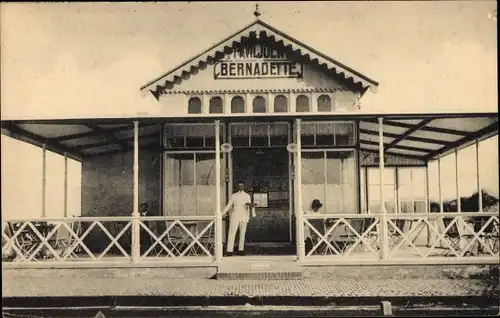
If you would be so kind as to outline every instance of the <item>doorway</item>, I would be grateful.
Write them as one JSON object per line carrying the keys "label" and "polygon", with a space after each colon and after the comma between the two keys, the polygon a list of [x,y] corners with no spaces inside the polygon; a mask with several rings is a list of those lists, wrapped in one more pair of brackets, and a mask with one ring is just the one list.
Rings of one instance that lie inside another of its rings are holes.
{"label": "doorway", "polygon": [[232,188],[234,192],[238,182],[243,180],[247,191],[251,196],[253,202],[259,205],[255,208],[257,217],[251,217],[247,227],[246,236],[246,250],[249,255],[288,255],[295,254],[295,248],[292,242],[291,230],[290,183],[290,153],[283,147],[255,149],[251,148],[241,149],[234,149],[231,154],[232,158]]}

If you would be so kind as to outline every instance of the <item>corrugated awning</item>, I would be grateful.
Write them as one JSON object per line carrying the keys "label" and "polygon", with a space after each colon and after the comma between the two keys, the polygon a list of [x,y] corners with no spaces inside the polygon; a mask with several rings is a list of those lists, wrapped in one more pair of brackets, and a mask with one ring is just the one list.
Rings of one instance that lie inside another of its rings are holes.
{"label": "corrugated awning", "polygon": [[[430,115],[413,115],[405,117],[401,115],[384,115],[383,125],[384,137],[384,149],[386,154],[428,161],[436,159],[438,155],[445,155],[457,148],[462,148],[474,142],[498,134],[498,114],[474,114],[469,116],[463,115],[448,116]],[[133,150],[133,125],[131,119],[119,118],[104,121],[99,119],[62,120],[40,121],[2,121],[2,133],[9,136],[40,146],[45,144],[47,149],[60,154],[65,154],[79,161],[89,157]],[[153,149],[161,151],[162,147],[160,135],[162,123],[177,121],[208,121],[213,122],[213,117],[205,118],[176,118],[145,118],[140,120],[139,143],[141,148]],[[379,153],[379,131],[378,116],[370,115],[340,115],[328,119],[335,120],[360,120],[359,140],[361,150]],[[270,121],[269,117],[254,117],[233,118],[233,120],[253,121],[258,120]],[[273,116],[273,120],[291,120],[294,116],[285,116],[278,118]],[[315,116],[301,116],[309,120]]]}

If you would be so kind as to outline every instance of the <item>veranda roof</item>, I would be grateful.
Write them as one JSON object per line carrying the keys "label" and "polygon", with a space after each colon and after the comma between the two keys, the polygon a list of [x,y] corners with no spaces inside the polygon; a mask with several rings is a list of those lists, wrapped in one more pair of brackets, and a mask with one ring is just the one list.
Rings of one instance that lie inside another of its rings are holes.
{"label": "veranda roof", "polygon": [[[359,138],[361,150],[369,152],[378,152],[378,117],[383,116],[384,144],[386,154],[429,161],[446,154],[457,148],[462,148],[477,140],[485,139],[498,133],[498,113],[475,113],[473,114],[337,114],[329,116],[329,120],[360,120]],[[39,146],[46,145],[46,149],[62,154],[66,153],[71,158],[79,160],[95,156],[100,156],[133,150],[133,118],[111,118],[103,119],[89,118],[87,119],[26,120],[14,120],[2,121],[2,134]],[[224,119],[228,116],[207,115],[203,117],[170,118],[158,117],[140,118],[139,143],[141,149],[149,149],[155,151],[163,151],[160,137],[161,125],[168,122],[212,122],[216,119]],[[291,120],[296,116],[266,116],[250,115],[242,117],[231,117],[231,121],[249,121]],[[300,116],[305,121],[319,116],[312,114]]]}

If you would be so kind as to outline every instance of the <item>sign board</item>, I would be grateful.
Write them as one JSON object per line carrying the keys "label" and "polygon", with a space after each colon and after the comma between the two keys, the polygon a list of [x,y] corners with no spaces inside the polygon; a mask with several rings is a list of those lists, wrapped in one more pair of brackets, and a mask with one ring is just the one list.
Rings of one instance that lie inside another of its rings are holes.
{"label": "sign board", "polygon": [[256,205],[256,207],[260,207],[264,208],[268,207],[268,194],[266,193],[253,193],[253,203],[257,204]]}
{"label": "sign board", "polygon": [[214,79],[234,79],[257,78],[301,78],[303,73],[303,67],[301,63],[290,60],[286,54],[275,49],[262,44],[257,43],[240,47],[236,49],[230,54],[223,57],[214,65]]}

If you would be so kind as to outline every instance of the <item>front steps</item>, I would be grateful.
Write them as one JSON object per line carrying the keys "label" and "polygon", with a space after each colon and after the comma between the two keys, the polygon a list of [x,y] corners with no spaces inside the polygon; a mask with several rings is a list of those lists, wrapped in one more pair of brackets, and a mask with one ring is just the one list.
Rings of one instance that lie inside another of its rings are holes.
{"label": "front steps", "polygon": [[218,267],[217,272],[214,278],[220,280],[281,280],[302,279],[304,276],[303,268],[294,261],[294,257],[284,260],[283,259],[259,257],[242,257],[234,256],[232,257],[224,258],[224,260]]}

